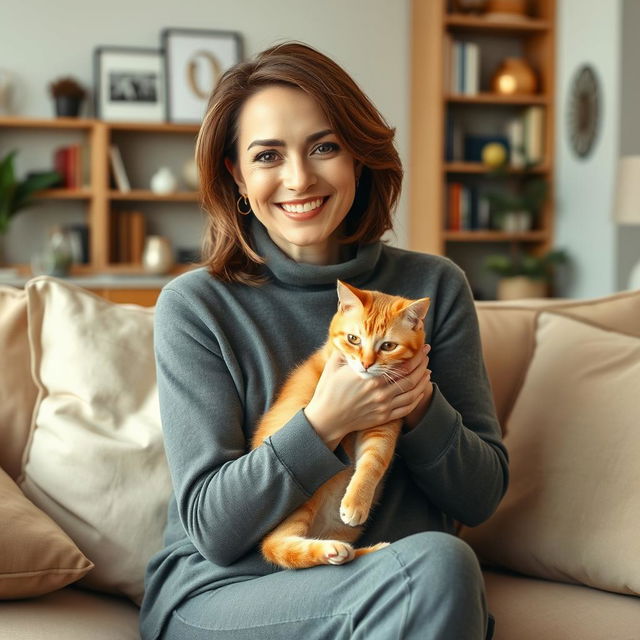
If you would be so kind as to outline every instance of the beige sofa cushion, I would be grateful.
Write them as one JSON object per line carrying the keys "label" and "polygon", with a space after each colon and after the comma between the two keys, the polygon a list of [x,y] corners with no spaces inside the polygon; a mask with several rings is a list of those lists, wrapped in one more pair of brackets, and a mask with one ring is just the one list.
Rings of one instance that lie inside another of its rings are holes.
{"label": "beige sofa cushion", "polygon": [[0,603],[0,640],[140,640],[139,625],[139,610],[129,600],[68,587],[35,599]]}
{"label": "beige sofa cushion", "polygon": [[63,587],[81,578],[89,572],[93,566],[55,522],[28,500],[7,473],[0,469],[0,599],[13,599],[37,596]]}
{"label": "beige sofa cushion", "polygon": [[636,597],[609,593],[579,585],[565,584],[486,570],[484,574],[489,609],[495,617],[496,623],[494,640],[633,640],[640,636],[640,603]]}
{"label": "beige sofa cushion", "polygon": [[29,329],[34,375],[40,391],[20,485],[27,496],[57,522],[95,564],[95,568],[82,583],[96,589],[123,594],[139,603],[143,592],[143,574],[150,556],[161,547],[171,485],[164,453],[157,394],[153,348],[153,309],[112,303],[71,285],[45,276],[30,281],[26,286],[29,303]]}
{"label": "beige sofa cushion", "polygon": [[505,497],[492,518],[481,526],[463,531],[463,536],[475,549],[483,560],[529,575],[561,581],[570,581],[621,593],[640,594],[640,548],[637,541],[640,528],[640,465],[637,460],[640,449],[640,338],[605,330],[562,315],[544,312],[539,316],[536,333],[536,348],[523,385],[508,422],[505,442],[511,459],[511,482]]}
{"label": "beige sofa cushion", "polygon": [[27,301],[25,291],[7,286],[0,286],[0,365],[0,466],[13,478],[17,478],[24,449],[28,437],[31,420],[37,394],[37,389],[31,377],[27,328]]}
{"label": "beige sofa cushion", "polygon": [[498,417],[505,433],[510,412],[517,397],[533,352],[535,324],[538,313],[543,310],[558,310],[569,316],[590,321],[602,327],[640,337],[640,291],[630,291],[590,300],[562,300],[546,299],[512,302],[477,302],[477,307],[484,357],[492,387]]}

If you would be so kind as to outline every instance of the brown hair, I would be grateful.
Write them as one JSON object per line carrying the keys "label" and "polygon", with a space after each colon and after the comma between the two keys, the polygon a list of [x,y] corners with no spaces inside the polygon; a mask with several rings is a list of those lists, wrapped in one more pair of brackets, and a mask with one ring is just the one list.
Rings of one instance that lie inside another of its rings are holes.
{"label": "brown hair", "polygon": [[226,72],[213,92],[196,142],[196,158],[201,182],[202,202],[207,218],[202,250],[202,264],[217,278],[251,284],[259,283],[263,260],[250,246],[247,229],[247,216],[238,215],[236,205],[240,194],[233,178],[225,166],[225,158],[237,159],[237,122],[242,106],[249,97],[267,86],[278,84],[302,89],[318,103],[344,146],[363,167],[353,204],[345,220],[346,237],[341,241],[368,243],[376,241],[392,226],[391,216],[400,193],[402,178],[402,167],[393,142],[394,132],[364,93],[341,67],[325,55],[302,43],[288,42],[265,50],[253,60],[239,63]]}

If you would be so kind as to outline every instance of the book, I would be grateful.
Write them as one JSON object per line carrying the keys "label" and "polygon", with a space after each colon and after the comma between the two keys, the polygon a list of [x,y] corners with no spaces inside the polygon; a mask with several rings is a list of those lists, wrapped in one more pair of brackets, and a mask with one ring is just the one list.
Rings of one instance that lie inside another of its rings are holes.
{"label": "book", "polygon": [[129,250],[130,258],[130,262],[136,264],[142,264],[142,258],[144,247],[146,232],[146,221],[143,213],[139,211],[131,211],[128,217],[129,229],[129,240],[130,246]]}
{"label": "book", "polygon": [[110,150],[110,160],[113,178],[117,189],[122,192],[127,192],[131,191],[130,183],[127,175],[119,148],[115,145],[111,145]]}
{"label": "book", "polygon": [[525,155],[528,163],[533,165],[541,163],[544,158],[544,111],[542,106],[530,106],[525,110],[524,117],[524,141]]}
{"label": "book", "polygon": [[478,44],[467,42],[464,48],[464,69],[465,67],[463,93],[466,95],[477,95],[479,91],[480,50]]}
{"label": "book", "polygon": [[506,126],[506,133],[509,143],[510,154],[509,157],[509,163],[512,168],[520,169],[524,167],[527,161],[526,154],[524,128],[524,122],[522,117],[516,117],[509,121]]}

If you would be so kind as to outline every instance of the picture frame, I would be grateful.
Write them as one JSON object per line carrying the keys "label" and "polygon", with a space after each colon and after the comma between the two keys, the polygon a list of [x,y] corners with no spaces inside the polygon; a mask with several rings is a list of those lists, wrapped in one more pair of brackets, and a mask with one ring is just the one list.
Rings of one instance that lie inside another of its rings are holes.
{"label": "picture frame", "polygon": [[243,53],[243,45],[240,33],[232,31],[210,30],[179,28],[166,28],[161,32],[162,48],[165,56],[166,74],[166,90],[167,120],[174,123],[199,124],[203,118],[209,97],[224,72],[242,59]]}
{"label": "picture frame", "polygon": [[97,118],[112,121],[153,122],[164,122],[166,115],[165,65],[163,53],[159,49],[135,47],[101,46],[94,49],[94,72],[95,112]]}

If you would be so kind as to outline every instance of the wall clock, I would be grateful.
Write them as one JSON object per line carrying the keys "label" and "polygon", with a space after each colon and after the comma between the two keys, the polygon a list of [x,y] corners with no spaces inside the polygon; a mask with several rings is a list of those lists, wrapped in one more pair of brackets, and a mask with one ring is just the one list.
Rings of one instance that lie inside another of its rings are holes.
{"label": "wall clock", "polygon": [[588,65],[583,65],[575,73],[570,86],[568,105],[568,132],[571,149],[580,158],[587,158],[592,151],[598,132],[601,109],[601,93],[599,81],[593,68]]}

